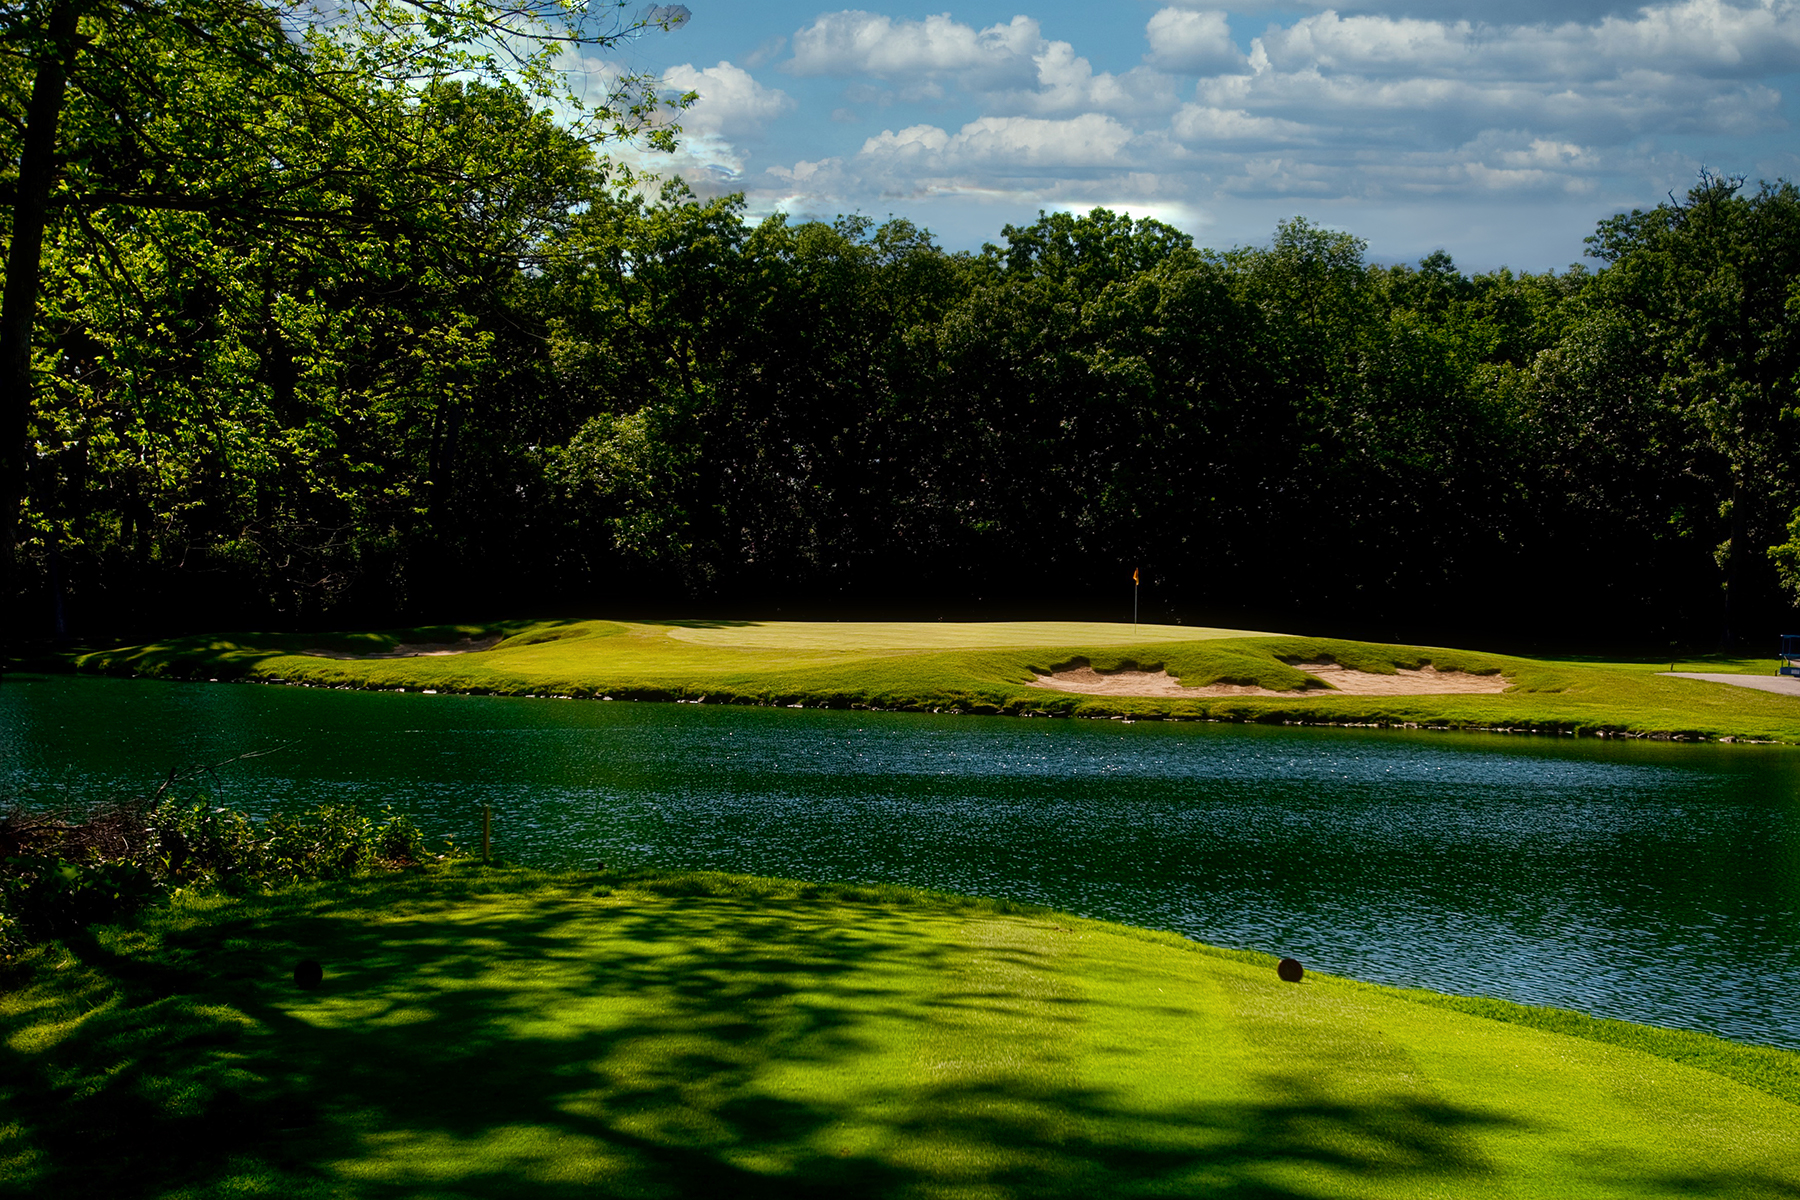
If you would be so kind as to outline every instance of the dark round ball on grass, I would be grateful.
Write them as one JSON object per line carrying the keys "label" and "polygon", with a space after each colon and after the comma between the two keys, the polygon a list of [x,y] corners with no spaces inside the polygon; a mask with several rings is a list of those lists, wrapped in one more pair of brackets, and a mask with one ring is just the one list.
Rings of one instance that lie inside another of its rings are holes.
{"label": "dark round ball on grass", "polygon": [[1304,973],[1303,965],[1296,959],[1283,957],[1277,964],[1277,974],[1281,980],[1291,983],[1297,983],[1302,980]]}
{"label": "dark round ball on grass", "polygon": [[321,964],[314,960],[306,959],[298,962],[294,969],[293,975],[296,985],[303,989],[310,990],[319,986],[323,978],[323,972]]}

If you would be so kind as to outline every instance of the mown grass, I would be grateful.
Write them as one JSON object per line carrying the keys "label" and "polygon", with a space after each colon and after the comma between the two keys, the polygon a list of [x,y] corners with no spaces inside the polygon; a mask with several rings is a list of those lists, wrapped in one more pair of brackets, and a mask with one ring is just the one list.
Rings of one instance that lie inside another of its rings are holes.
{"label": "mown grass", "polygon": [[[1525,658],[1474,651],[1181,627],[1061,623],[974,624],[558,621],[505,623],[338,635],[253,634],[183,639],[72,655],[78,669],[183,678],[283,680],[320,686],[738,703],[795,704],[1087,716],[1409,725],[1800,741],[1800,698],[1659,675],[1656,662],[1604,663]],[[1313,685],[1294,663],[1329,660],[1376,673],[1423,666],[1503,675],[1511,686],[1503,695],[1356,697]],[[1030,686],[1042,672],[1081,662],[1101,670],[1166,668],[1186,685],[1237,682],[1290,692],[1278,697],[1145,699],[1080,696]],[[403,641],[443,641],[503,633],[505,641],[482,653],[396,659],[323,657],[307,651],[377,654]],[[1687,669],[1751,671],[1760,660],[1681,663]]]}
{"label": "mown grass", "polygon": [[[1015,905],[877,887],[823,886],[707,874],[550,875],[473,867],[301,887],[247,900],[190,895],[139,923],[36,952],[12,967],[0,1000],[0,1195],[142,1197],[838,1196],[979,1198],[1148,1195],[1281,1197],[1786,1196],[1800,1194],[1800,1055],[1508,1004],[1404,992],[1311,974],[1299,986],[1278,982],[1270,959]],[[324,986],[302,992],[289,973],[302,956],[325,964]]]}

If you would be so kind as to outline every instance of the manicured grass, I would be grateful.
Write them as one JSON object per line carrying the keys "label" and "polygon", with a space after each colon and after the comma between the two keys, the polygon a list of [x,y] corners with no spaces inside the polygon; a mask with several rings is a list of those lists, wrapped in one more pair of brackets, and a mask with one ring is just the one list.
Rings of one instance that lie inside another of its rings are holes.
{"label": "manicured grass", "polygon": [[[1017,906],[883,888],[807,885],[715,875],[547,875],[472,867],[309,887],[242,901],[190,896],[145,920],[15,964],[0,999],[0,1194],[67,1197],[402,1196],[1056,1197],[1060,1196],[1509,1197],[1793,1196],[1800,1191],[1800,1055],[1566,1014],[1400,991],[1309,974],[1301,985],[1279,983],[1270,959]],[[303,956],[326,965],[322,988],[298,990],[290,969]]]}
{"label": "manicured grass", "polygon": [[[1024,713],[1071,716],[1412,725],[1800,742],[1800,698],[1658,675],[1657,664],[1531,659],[1472,651],[1181,627],[1064,623],[881,623],[553,621],[451,626],[355,634],[246,634],[181,639],[70,655],[78,669],[179,678],[281,680],[327,687],[390,688],[524,695]],[[1504,675],[1512,686],[1506,694],[1374,697],[1312,689],[1294,664],[1324,659],[1379,673],[1424,665]],[[1055,692],[1028,686],[1038,673],[1084,661],[1103,671],[1130,666],[1166,669],[1187,684],[1238,683],[1288,690],[1287,696],[1178,699],[1106,698]],[[502,643],[482,653],[393,659],[341,659],[308,652],[382,653],[401,642],[443,641],[502,633]],[[1686,669],[1752,671],[1762,659],[1683,661]]]}
{"label": "manicured grass", "polygon": [[1727,674],[1775,675],[1782,664],[1781,658],[1770,656],[1706,654],[1694,656],[1664,656],[1622,660],[1593,656],[1531,656],[1533,661],[1571,665],[1582,665],[1648,673],[1668,672],[1672,668],[1680,672]]}

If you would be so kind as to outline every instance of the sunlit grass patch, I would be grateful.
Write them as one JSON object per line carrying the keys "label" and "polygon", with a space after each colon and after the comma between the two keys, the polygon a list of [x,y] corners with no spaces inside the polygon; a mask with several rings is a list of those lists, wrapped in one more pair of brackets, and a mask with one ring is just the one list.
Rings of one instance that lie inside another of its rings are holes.
{"label": "sunlit grass patch", "polygon": [[[14,966],[0,1004],[0,1193],[87,1196],[611,1194],[961,1196],[1791,1195],[1800,1185],[1800,1055],[1546,1010],[1414,993],[1310,975],[1300,986],[1278,982],[1269,959],[1025,906],[882,887],[799,883],[703,873],[568,875],[461,868],[299,887],[270,897],[184,899],[140,925],[34,953]],[[290,968],[303,955],[327,964],[321,988],[297,989]]]}

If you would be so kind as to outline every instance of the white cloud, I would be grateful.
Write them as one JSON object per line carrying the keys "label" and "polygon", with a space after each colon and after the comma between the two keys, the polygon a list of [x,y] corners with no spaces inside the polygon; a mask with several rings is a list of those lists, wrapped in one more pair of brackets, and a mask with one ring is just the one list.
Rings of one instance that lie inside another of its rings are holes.
{"label": "white cloud", "polygon": [[1568,83],[1589,82],[1645,70],[1720,78],[1800,70],[1800,4],[1793,0],[1757,0],[1745,7],[1714,0],[1684,0],[1680,3],[1646,8],[1629,18],[1610,16],[1594,24],[1496,26],[1372,15],[1343,17],[1333,10],[1303,18],[1288,27],[1272,26],[1259,40],[1270,67],[1287,74],[1306,70],[1375,76],[1495,79]]}
{"label": "white cloud", "polygon": [[1226,14],[1220,11],[1196,11],[1167,6],[1154,14],[1146,25],[1146,35],[1150,48],[1145,60],[1157,68],[1190,74],[1207,75],[1241,71],[1246,67],[1246,58],[1231,36]]}
{"label": "white cloud", "polygon": [[[1145,134],[1159,127],[1190,149],[1208,142],[1329,145],[1347,139],[1408,150],[1466,143],[1488,128],[1529,129],[1547,138],[1616,144],[1645,135],[1686,134],[1740,136],[1782,127],[1780,95],[1757,76],[1800,70],[1800,0],[1755,0],[1744,6],[1717,0],[1685,0],[1588,22],[1502,26],[1329,10],[1269,27],[1245,55],[1238,50],[1224,12],[1174,1],[1154,13],[1145,27],[1147,65],[1121,74],[1097,71],[1069,42],[1046,39],[1036,21],[1024,16],[979,29],[942,14],[912,21],[858,10],[825,14],[793,36],[794,56],[782,68],[797,75],[835,75],[861,80],[845,90],[851,103],[973,105],[986,117],[1076,118],[1105,114]],[[1202,76],[1190,104],[1181,104],[1173,71]]]}
{"label": "white cloud", "polygon": [[956,74],[986,83],[985,90],[1008,86],[1030,86],[1032,54],[1045,43],[1037,22],[1019,15],[1009,23],[978,31],[943,14],[912,21],[859,11],[844,11],[823,15],[793,36],[793,57],[784,67],[796,75],[871,75],[881,79]]}
{"label": "white cloud", "polygon": [[1120,121],[1102,114],[1086,114],[1069,120],[1018,116],[980,118],[952,132],[929,123],[887,130],[866,139],[854,157],[832,157],[768,169],[757,192],[763,202],[790,211],[821,211],[833,204],[872,198],[976,197],[1028,204],[1068,203],[1081,208],[1097,203],[1154,202],[1167,206],[1184,204],[1189,181],[1148,168],[1159,160],[1156,136],[1146,140]]}
{"label": "white cloud", "polygon": [[[1588,24],[1497,27],[1373,15],[1345,17],[1330,11],[1272,27],[1251,44],[1250,73],[1201,79],[1194,97],[1199,106],[1310,125],[1321,144],[1360,141],[1367,145],[1413,148],[1466,142],[1488,129],[1528,129],[1545,138],[1617,145],[1642,136],[1697,135],[1719,138],[1772,133],[1785,127],[1780,94],[1759,77],[1800,70],[1800,0],[1760,0],[1740,7],[1709,0],[1682,1]],[[1192,115],[1177,118],[1190,126],[1183,140],[1193,141]]]}
{"label": "white cloud", "polygon": [[1284,142],[1317,140],[1317,132],[1305,124],[1278,118],[1255,116],[1243,110],[1188,104],[1182,106],[1174,115],[1171,122],[1171,132],[1180,142],[1233,141],[1252,139],[1263,142]]}
{"label": "white cloud", "polygon": [[[1474,10],[1468,0],[1343,0],[1344,10],[1270,1],[1262,9],[1308,15],[1279,17],[1241,52],[1217,0],[1163,0],[1144,27],[1143,66],[1117,73],[1096,70],[1079,43],[1052,39],[1028,16],[979,28],[944,15],[913,19],[859,11],[828,12],[794,34],[782,70],[795,77],[841,80],[839,102],[880,116],[883,132],[840,142],[829,154],[742,176],[756,194],[862,203],[877,197],[973,196],[1048,205],[1098,202],[1179,205],[1200,221],[1208,205],[1294,200],[1382,207],[1454,197],[1497,213],[1536,203],[1565,212],[1609,194],[1651,202],[1693,170],[1700,153],[1715,167],[1790,175],[1800,157],[1786,147],[1782,89],[1800,69],[1800,0],[1682,0],[1627,9],[1611,0],[1577,0],[1546,19],[1493,24],[1501,9]],[[773,119],[746,117],[708,127],[724,134]]]}
{"label": "white cloud", "polygon": [[996,103],[1025,113],[1058,114],[1092,111],[1126,114],[1166,112],[1176,104],[1175,80],[1159,71],[1139,67],[1119,76],[1109,73],[1094,74],[1088,59],[1075,56],[1068,42],[1049,42],[1034,59],[1037,69],[1037,87],[994,97]]}
{"label": "white cloud", "polygon": [[735,139],[760,136],[770,123],[793,108],[795,102],[783,91],[762,86],[746,71],[725,60],[715,66],[697,70],[690,64],[683,64],[663,72],[663,81],[678,92],[698,92],[698,100],[679,117],[683,130],[694,136],[712,136]]}
{"label": "white cloud", "polygon": [[[1118,75],[1094,71],[1089,60],[1076,54],[1071,42],[1046,40],[1037,21],[1023,16],[979,30],[942,15],[913,21],[858,11],[825,14],[793,36],[794,55],[782,68],[798,76],[872,77],[893,85],[879,96],[883,102],[945,102],[956,92],[979,97],[989,113],[1046,116],[1099,112],[1133,114],[1170,111],[1176,104],[1175,80],[1160,71],[1141,67]],[[846,90],[846,100],[868,103],[878,90],[861,83]]]}
{"label": "white cloud", "polygon": [[1640,71],[1582,86],[1544,86],[1521,80],[1420,76],[1383,78],[1306,69],[1290,73],[1270,68],[1250,77],[1201,81],[1196,98],[1207,106],[1242,109],[1387,142],[1413,143],[1467,138],[1483,128],[1524,126],[1549,134],[1619,142],[1643,134],[1685,133],[1735,135],[1780,127],[1780,95],[1766,86]]}
{"label": "white cloud", "polygon": [[[606,156],[640,176],[642,185],[653,190],[652,179],[679,177],[705,196],[741,188],[753,158],[744,143],[762,137],[769,124],[794,107],[794,101],[783,91],[762,86],[747,72],[726,60],[704,70],[685,63],[661,72],[659,90],[666,97],[692,91],[699,97],[686,111],[658,113],[658,124],[674,121],[682,128],[673,154],[652,149],[642,141],[615,142],[605,146]],[[594,58],[570,56],[571,71],[590,80],[590,98],[613,84],[625,70],[619,63]]]}
{"label": "white cloud", "polygon": [[1052,171],[1124,166],[1130,161],[1126,146],[1133,140],[1133,132],[1113,118],[1100,114],[1087,114],[1071,119],[1058,120],[1028,117],[988,117],[966,124],[954,136],[934,126],[918,125],[896,132],[886,130],[865,142],[859,155],[880,162],[884,168],[908,167],[939,173],[975,168],[984,169]]}

